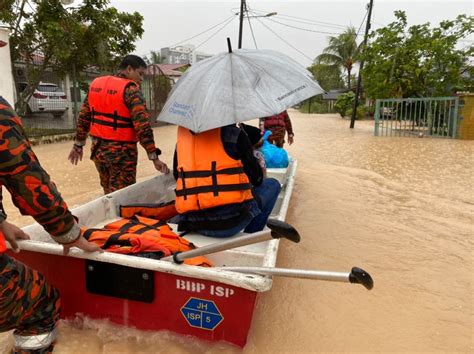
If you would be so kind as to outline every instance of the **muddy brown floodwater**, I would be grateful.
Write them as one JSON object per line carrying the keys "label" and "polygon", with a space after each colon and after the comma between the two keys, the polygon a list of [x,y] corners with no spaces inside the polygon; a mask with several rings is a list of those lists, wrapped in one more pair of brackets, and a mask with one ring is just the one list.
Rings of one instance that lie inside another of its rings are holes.
{"label": "muddy brown floodwater", "polygon": [[[310,115],[290,111],[295,133],[295,142],[288,150],[298,161],[298,172],[287,219],[303,236],[300,244],[281,243],[277,265],[285,267],[340,271],[349,271],[352,266],[359,266],[370,272],[375,281],[375,288],[369,292],[360,286],[338,283],[282,278],[275,278],[272,290],[259,296],[252,326],[244,353],[311,352],[474,352],[473,275],[474,192],[473,188],[474,142],[443,139],[373,137],[373,121],[356,122],[355,130],[348,129],[349,122],[334,115]],[[223,343],[211,344],[165,332],[152,333],[114,326],[106,322],[85,319],[84,323],[62,322],[56,353],[200,353],[241,352],[236,348]],[[35,151],[71,208],[101,195],[97,173],[88,157],[76,168],[66,162],[71,143],[36,146]],[[167,126],[155,129],[157,144],[164,152],[164,161],[171,164],[176,128]],[[141,149],[138,176],[144,178],[154,173],[153,167]],[[22,225],[31,224],[31,219],[19,215],[8,201],[6,205],[10,220]],[[6,351],[12,340],[5,334],[0,337],[0,346]]]}

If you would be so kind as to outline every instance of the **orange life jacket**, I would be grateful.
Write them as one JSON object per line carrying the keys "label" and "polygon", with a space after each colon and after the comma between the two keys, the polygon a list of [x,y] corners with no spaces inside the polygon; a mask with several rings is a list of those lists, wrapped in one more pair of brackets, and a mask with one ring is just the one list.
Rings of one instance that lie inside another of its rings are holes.
{"label": "orange life jacket", "polygon": [[178,215],[175,205],[175,200],[167,203],[153,204],[142,204],[124,205],[120,205],[119,215],[124,218],[131,218],[136,215],[150,218],[160,220],[168,220],[177,215]]}
{"label": "orange life jacket", "polygon": [[[107,251],[122,254],[133,254],[147,252],[161,253],[163,257],[168,256],[177,252],[183,252],[196,248],[192,243],[174,233],[168,225],[164,222],[139,216],[129,219],[122,219],[105,225],[103,229],[90,229],[82,228],[81,233],[88,241],[97,245]],[[185,260],[186,264],[211,267],[212,263],[206,258],[201,256]]]}
{"label": "orange life jacket", "polygon": [[7,246],[6,248],[6,243],[5,238],[2,232],[0,230],[0,254],[1,254],[5,252],[6,252]]}
{"label": "orange life jacket", "polygon": [[136,133],[134,129],[129,108],[125,105],[124,98],[125,88],[131,84],[137,85],[134,81],[113,76],[103,76],[93,80],[89,89],[88,98],[92,118],[90,131],[90,135],[101,139],[114,141],[135,142],[137,141]]}
{"label": "orange life jacket", "polygon": [[274,127],[285,127],[286,125],[285,121],[286,113],[285,111],[284,111],[280,113],[269,117],[265,117],[264,122],[264,128],[267,129]]}
{"label": "orange life jacket", "polygon": [[188,212],[206,209],[224,205],[240,203],[253,199],[251,191],[252,186],[243,168],[242,162],[228,156],[221,140],[221,129],[219,128],[193,135],[187,128],[179,127],[177,142],[177,161],[178,177],[176,185],[176,209],[181,214]]}

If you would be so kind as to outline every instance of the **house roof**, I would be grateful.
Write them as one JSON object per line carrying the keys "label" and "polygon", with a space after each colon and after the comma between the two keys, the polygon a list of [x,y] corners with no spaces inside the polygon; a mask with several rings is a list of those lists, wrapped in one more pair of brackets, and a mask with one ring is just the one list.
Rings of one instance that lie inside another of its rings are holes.
{"label": "house roof", "polygon": [[341,95],[349,91],[346,89],[335,89],[327,92],[324,92],[322,95],[322,99],[325,100],[335,100]]}
{"label": "house roof", "polygon": [[179,70],[176,70],[182,68],[186,68],[190,66],[189,64],[152,64],[147,67],[147,69],[146,74],[151,75],[158,75],[162,73],[167,76],[180,76],[184,73]]}

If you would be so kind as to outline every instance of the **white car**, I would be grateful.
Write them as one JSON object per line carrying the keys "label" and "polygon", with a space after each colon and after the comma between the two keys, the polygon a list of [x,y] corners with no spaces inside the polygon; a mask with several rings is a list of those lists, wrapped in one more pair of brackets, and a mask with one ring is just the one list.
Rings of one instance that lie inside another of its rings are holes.
{"label": "white car", "polygon": [[[28,102],[28,107],[29,113],[36,113],[45,112],[52,113],[56,118],[61,116],[69,109],[67,97],[63,90],[60,87],[53,83],[40,82],[38,86],[31,97]],[[19,90],[22,91],[27,87],[27,83],[19,83]]]}

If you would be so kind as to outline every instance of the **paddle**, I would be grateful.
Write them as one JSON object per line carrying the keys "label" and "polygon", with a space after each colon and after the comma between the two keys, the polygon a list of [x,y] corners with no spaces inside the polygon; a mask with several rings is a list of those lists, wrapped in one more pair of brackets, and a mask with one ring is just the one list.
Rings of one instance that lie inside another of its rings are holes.
{"label": "paddle", "polygon": [[249,274],[254,274],[289,277],[341,282],[346,282],[363,285],[366,289],[371,290],[374,284],[370,274],[360,268],[354,267],[352,268],[350,273],[310,270],[294,269],[278,268],[256,267],[235,266],[237,267],[224,267],[218,268],[223,270]]}
{"label": "paddle", "polygon": [[285,238],[293,242],[298,243],[300,240],[300,236],[294,227],[282,221],[273,219],[269,219],[267,222],[267,227],[271,230],[265,230],[237,237],[233,239],[214,243],[209,245],[203,246],[193,250],[183,252],[179,252],[167,257],[162,258],[161,260],[168,261],[173,261],[180,264],[186,259],[218,252],[221,251],[243,246],[274,239]]}

